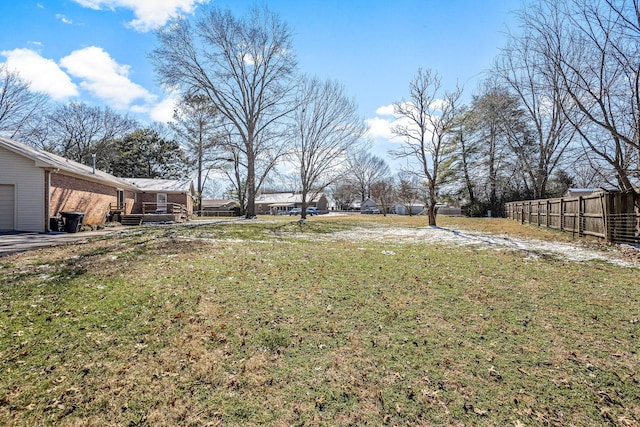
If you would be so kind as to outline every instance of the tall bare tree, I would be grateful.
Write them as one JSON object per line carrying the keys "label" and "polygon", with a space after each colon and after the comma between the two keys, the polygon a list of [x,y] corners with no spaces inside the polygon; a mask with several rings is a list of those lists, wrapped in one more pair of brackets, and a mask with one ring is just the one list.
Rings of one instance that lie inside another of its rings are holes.
{"label": "tall bare tree", "polygon": [[570,161],[567,155],[576,134],[576,128],[571,122],[579,124],[575,109],[570,106],[570,96],[562,88],[560,71],[540,52],[545,48],[540,43],[540,36],[525,27],[521,33],[516,36],[512,35],[493,68],[493,74],[502,85],[516,98],[529,125],[527,130],[531,141],[526,141],[520,136],[521,129],[509,125],[508,120],[504,121],[506,131],[512,133],[510,140],[513,149],[520,157],[520,162],[524,167],[524,173],[530,184],[535,198],[545,198],[547,184],[554,171],[564,162]]}
{"label": "tall bare tree", "polygon": [[49,99],[45,94],[38,92],[31,91],[29,82],[22,79],[17,72],[10,71],[5,64],[0,64],[0,135],[14,139],[18,139],[22,142],[30,143],[41,127],[42,120],[46,113],[45,109]]}
{"label": "tall bare tree", "polygon": [[[234,132],[228,143],[235,144],[234,152],[245,159],[239,163],[246,167],[246,217],[255,217],[255,196],[264,177],[257,176],[256,166],[259,159],[269,158],[275,160],[284,153],[276,147],[283,140],[278,133],[280,122],[293,109],[289,100],[295,86],[296,59],[291,44],[291,34],[286,24],[276,15],[265,8],[251,8],[246,16],[240,18],[233,16],[231,12],[213,8],[203,9],[203,13],[193,24],[185,19],[176,19],[157,33],[158,45],[150,56],[162,83],[170,87],[179,88],[184,94],[201,93],[215,106]],[[274,165],[267,165],[262,172],[271,170]]]}
{"label": "tall bare tree", "polygon": [[348,158],[349,178],[358,189],[362,201],[371,196],[371,188],[374,182],[383,181],[386,177],[390,175],[390,168],[384,159],[374,155],[368,150],[363,149],[352,152]]}
{"label": "tall bare tree", "polygon": [[563,107],[577,110],[580,114],[567,116],[591,154],[605,160],[615,172],[620,189],[634,192],[639,176],[640,122],[640,6],[637,0],[540,0],[523,11],[520,16],[521,23],[537,40],[536,48],[558,75],[558,85],[570,100]]}
{"label": "tall bare tree", "polygon": [[442,90],[439,74],[429,69],[425,70],[419,69],[417,74],[410,83],[409,90],[409,99],[394,103],[394,112],[398,118],[398,124],[392,128],[393,134],[404,140],[403,146],[391,153],[396,157],[412,159],[418,166],[413,172],[426,180],[428,191],[428,204],[427,208],[429,225],[436,225],[438,189],[440,175],[442,168],[452,160],[452,152],[451,142],[455,125],[456,111],[462,91],[458,88],[453,91]]}
{"label": "tall bare tree", "polygon": [[298,169],[301,189],[302,207],[302,218],[306,217],[306,204],[343,175],[349,152],[358,144],[365,131],[364,123],[358,114],[357,103],[345,95],[344,87],[336,81],[322,81],[317,78],[304,78],[300,85],[297,102],[298,108],[293,112],[292,141],[291,158]]}

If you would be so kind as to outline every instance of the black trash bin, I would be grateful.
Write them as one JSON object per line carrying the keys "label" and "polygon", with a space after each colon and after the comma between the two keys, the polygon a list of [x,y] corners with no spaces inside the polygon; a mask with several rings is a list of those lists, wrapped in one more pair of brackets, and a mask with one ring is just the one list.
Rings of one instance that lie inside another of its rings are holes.
{"label": "black trash bin", "polygon": [[65,224],[64,231],[71,233],[75,233],[79,231],[81,227],[84,216],[84,212],[61,212],[60,215],[65,219]]}
{"label": "black trash bin", "polygon": [[62,218],[60,217],[50,217],[49,228],[51,232],[59,232],[64,231],[64,222]]}

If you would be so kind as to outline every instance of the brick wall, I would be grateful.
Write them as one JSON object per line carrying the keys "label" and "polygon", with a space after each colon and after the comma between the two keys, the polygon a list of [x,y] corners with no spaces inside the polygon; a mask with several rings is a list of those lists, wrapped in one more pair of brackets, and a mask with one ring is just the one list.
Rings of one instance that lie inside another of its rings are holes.
{"label": "brick wall", "polygon": [[[70,211],[85,212],[84,224],[99,224],[104,222],[108,213],[110,203],[115,205],[117,202],[117,196],[116,187],[110,186],[57,173],[51,174],[50,199],[50,216],[56,216],[59,212]],[[130,213],[133,207],[136,196],[134,192],[125,189],[125,200],[127,207],[127,213]]]}

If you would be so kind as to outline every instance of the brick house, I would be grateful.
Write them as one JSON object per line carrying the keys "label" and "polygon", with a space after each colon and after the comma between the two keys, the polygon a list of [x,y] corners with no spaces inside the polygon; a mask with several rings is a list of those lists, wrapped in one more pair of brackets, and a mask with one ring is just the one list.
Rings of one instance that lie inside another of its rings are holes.
{"label": "brick house", "polygon": [[21,231],[44,232],[50,231],[49,218],[63,212],[84,212],[84,224],[99,224],[104,222],[113,210],[118,210],[124,214],[136,213],[140,206],[142,191],[132,183],[104,172],[56,155],[0,136],[0,231]]}

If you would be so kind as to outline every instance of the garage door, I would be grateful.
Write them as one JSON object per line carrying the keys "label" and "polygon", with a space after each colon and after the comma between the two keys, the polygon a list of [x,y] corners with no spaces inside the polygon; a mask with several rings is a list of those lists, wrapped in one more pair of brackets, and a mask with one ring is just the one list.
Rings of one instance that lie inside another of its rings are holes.
{"label": "garage door", "polygon": [[7,231],[15,229],[15,221],[14,217],[15,213],[15,206],[14,185],[6,185],[0,184],[0,231]]}

